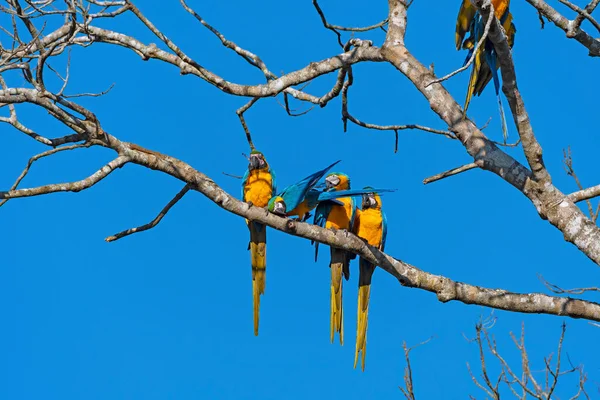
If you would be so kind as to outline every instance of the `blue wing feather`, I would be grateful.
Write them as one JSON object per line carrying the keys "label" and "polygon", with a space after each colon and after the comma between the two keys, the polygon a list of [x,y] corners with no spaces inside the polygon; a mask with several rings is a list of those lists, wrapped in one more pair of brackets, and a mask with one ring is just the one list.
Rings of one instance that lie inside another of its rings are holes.
{"label": "blue wing feather", "polygon": [[352,232],[353,232],[354,228],[354,224],[356,216],[356,202],[354,198],[355,197],[351,197],[351,205],[352,209],[349,227],[349,231]]}
{"label": "blue wing feather", "polygon": [[387,236],[387,218],[384,212],[382,210],[382,234],[381,247],[381,251],[385,251],[385,248]]}
{"label": "blue wing feather", "polygon": [[246,171],[242,179],[241,192],[241,197],[242,201],[245,201],[245,198],[244,189],[246,185],[248,178],[249,174],[249,170],[246,170]]}
{"label": "blue wing feather", "polygon": [[338,198],[347,197],[360,196],[364,194],[376,192],[377,193],[392,192],[396,190],[392,189],[374,189],[371,188],[367,189],[362,189],[342,190],[327,192],[321,192],[318,197],[318,201],[321,202]]}
{"label": "blue wing feather", "polygon": [[490,48],[486,50],[486,60],[492,73],[496,95],[497,97],[504,141],[506,142],[508,135],[508,131],[506,119],[500,95],[500,82],[497,68],[496,64],[497,60],[496,53],[492,43],[490,43]]}
{"label": "blue wing feather", "polygon": [[274,170],[271,168],[269,168],[269,172],[272,178],[272,195],[274,196],[277,192],[276,176]]}
{"label": "blue wing feather", "polygon": [[[329,214],[330,213],[333,202],[329,200],[330,201],[325,201],[318,204],[317,208],[316,208],[313,220],[313,224],[324,228]],[[314,241],[315,247],[315,263],[318,258],[318,253],[319,243]]]}
{"label": "blue wing feather", "polygon": [[304,199],[309,190],[314,187],[323,176],[335,165],[341,161],[340,159],[326,168],[308,176],[299,182],[287,187],[280,195],[284,200],[288,210],[294,210]]}

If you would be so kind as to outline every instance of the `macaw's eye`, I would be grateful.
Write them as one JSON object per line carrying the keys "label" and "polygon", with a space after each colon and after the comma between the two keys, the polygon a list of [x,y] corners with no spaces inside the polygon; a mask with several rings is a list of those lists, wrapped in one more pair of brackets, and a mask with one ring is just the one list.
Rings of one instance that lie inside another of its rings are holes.
{"label": "macaw's eye", "polygon": [[332,175],[330,176],[328,176],[325,180],[327,189],[332,188],[333,188],[340,184],[340,178],[336,175]]}

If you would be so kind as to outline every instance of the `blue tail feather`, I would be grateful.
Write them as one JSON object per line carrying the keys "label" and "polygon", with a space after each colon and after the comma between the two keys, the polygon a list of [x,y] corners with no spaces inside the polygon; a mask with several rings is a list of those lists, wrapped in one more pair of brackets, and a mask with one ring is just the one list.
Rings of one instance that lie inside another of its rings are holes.
{"label": "blue tail feather", "polygon": [[498,102],[500,116],[502,128],[503,138],[506,144],[508,136],[508,131],[506,119],[504,111],[500,94],[500,82],[496,65],[496,54],[493,48],[491,50],[486,52],[487,61],[493,76],[495,90]]}

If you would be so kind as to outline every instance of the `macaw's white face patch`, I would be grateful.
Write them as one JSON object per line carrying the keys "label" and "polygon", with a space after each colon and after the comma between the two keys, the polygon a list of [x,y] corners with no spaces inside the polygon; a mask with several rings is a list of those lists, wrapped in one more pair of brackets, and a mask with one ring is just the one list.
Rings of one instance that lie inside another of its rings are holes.
{"label": "macaw's white face patch", "polygon": [[339,185],[341,181],[339,177],[336,175],[329,175],[325,180],[327,190],[328,189],[334,188]]}
{"label": "macaw's white face patch", "polygon": [[286,205],[284,201],[278,201],[274,203],[273,213],[280,215],[285,215],[286,211]]}
{"label": "macaw's white face patch", "polygon": [[377,206],[377,201],[374,193],[370,193],[366,194],[363,194],[362,199],[362,208],[365,209],[369,208],[373,208]]}

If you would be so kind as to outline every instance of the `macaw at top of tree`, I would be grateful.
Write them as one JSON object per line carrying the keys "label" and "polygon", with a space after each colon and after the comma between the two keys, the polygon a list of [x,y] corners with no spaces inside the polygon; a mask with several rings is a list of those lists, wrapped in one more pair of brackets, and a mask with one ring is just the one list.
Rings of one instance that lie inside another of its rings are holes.
{"label": "macaw at top of tree", "polygon": [[[504,142],[506,143],[508,132],[505,115],[500,96],[500,82],[498,72],[499,65],[497,61],[497,55],[493,43],[487,37],[482,46],[477,49],[474,60],[464,107],[465,115],[473,95],[480,95],[491,79],[493,79],[501,120]],[[484,34],[485,26],[482,16],[470,0],[463,0],[457,17],[455,37],[457,50],[468,49],[468,54],[463,65],[466,65],[472,56],[476,45]],[[513,47],[516,30],[509,8],[510,0],[491,0],[495,16],[501,23],[507,35],[509,46]],[[470,33],[469,37],[464,39],[466,32]]]}

